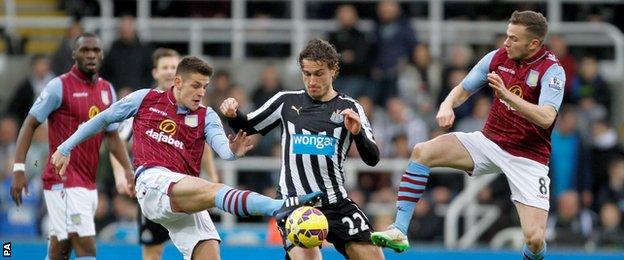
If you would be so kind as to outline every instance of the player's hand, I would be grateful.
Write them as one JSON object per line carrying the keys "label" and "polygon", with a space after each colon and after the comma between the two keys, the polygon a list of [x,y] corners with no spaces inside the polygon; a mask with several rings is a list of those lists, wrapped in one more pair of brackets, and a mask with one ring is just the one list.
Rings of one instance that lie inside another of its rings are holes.
{"label": "player's hand", "polygon": [[28,181],[25,175],[25,171],[17,171],[13,173],[13,178],[11,184],[11,197],[18,207],[22,205],[22,195],[23,191],[26,195],[30,194],[28,192]]}
{"label": "player's hand", "polygon": [[442,104],[441,104],[438,112],[436,116],[436,120],[438,124],[439,127],[445,129],[450,128],[454,123],[455,117],[454,112],[452,108],[452,106],[448,106],[444,103]]}
{"label": "player's hand", "polygon": [[340,115],[344,116],[344,121],[345,127],[352,133],[350,134],[356,135],[360,133],[361,129],[361,122],[359,116],[356,112],[351,109],[346,109],[341,112],[340,111]]}
{"label": "player's hand", "polygon": [[70,156],[65,156],[60,153],[61,152],[57,150],[52,156],[51,158],[51,162],[53,166],[54,166],[57,173],[58,174],[63,178],[65,177],[65,172],[70,160]]}
{"label": "player's hand", "polygon": [[235,135],[237,136],[229,135],[228,137],[230,141],[229,145],[231,150],[237,157],[241,157],[245,155],[246,153],[247,152],[253,148],[252,141],[251,137],[246,135],[248,134],[240,129],[239,132]]}
{"label": "player's hand", "polygon": [[494,72],[492,72],[487,74],[487,78],[489,82],[489,86],[494,90],[499,98],[504,101],[507,101],[509,94],[512,94],[505,86],[503,81],[501,77],[497,74]]}
{"label": "player's hand", "polygon": [[128,196],[132,198],[134,198],[136,194],[135,187],[135,181],[133,172],[130,170],[126,170],[125,173],[125,188],[124,186],[125,194]]}
{"label": "player's hand", "polygon": [[116,190],[118,194],[133,197],[135,192],[134,189],[134,177],[132,171],[125,171],[124,176],[124,178],[118,178],[121,180],[115,180]]}
{"label": "player's hand", "polygon": [[225,99],[222,103],[220,107],[220,110],[223,115],[229,118],[233,118],[236,117],[236,112],[239,105],[236,99],[230,97],[230,98]]}

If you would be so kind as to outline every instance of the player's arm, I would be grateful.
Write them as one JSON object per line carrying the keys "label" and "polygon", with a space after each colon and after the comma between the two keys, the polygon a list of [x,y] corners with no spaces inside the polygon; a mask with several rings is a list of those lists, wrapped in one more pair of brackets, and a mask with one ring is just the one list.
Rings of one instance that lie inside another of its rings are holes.
{"label": "player's arm", "polygon": [[496,50],[484,56],[471,70],[461,83],[452,89],[440,106],[436,119],[440,127],[445,128],[451,127],[454,123],[455,117],[453,109],[461,105],[474,93],[483,87],[487,81],[487,75],[489,71],[489,67]]}
{"label": "player's arm", "polygon": [[505,86],[500,76],[495,73],[488,74],[489,85],[495,90],[499,98],[506,102],[526,119],[544,129],[550,128],[556,118],[557,112],[562,102],[565,82],[565,74],[563,68],[557,64],[553,64],[546,72],[542,78],[540,84],[540,95],[538,104],[533,104],[510,92]]}
{"label": "player's arm", "polygon": [[368,166],[374,166],[379,162],[380,158],[379,150],[374,139],[372,129],[362,107],[357,102],[355,104],[357,112],[350,109],[347,109],[341,112],[344,118],[345,127],[350,131],[352,135],[361,158]]}
{"label": "player's arm", "polygon": [[246,115],[238,111],[238,102],[232,98],[225,99],[220,107],[222,114],[226,116],[229,124],[235,131],[242,130],[251,135],[258,133],[264,135],[274,128],[279,125],[285,92],[279,92],[270,99],[262,106],[256,110]]}
{"label": "player's arm", "polygon": [[[126,170],[122,164],[114,157],[113,153],[109,153],[109,156],[113,173],[115,179],[115,183],[116,189],[119,194],[124,194],[131,195],[134,190],[129,190],[128,181],[133,179],[127,179],[126,174]],[[127,145],[127,140],[129,140],[132,126],[132,119],[128,119],[119,125],[118,135],[122,142],[124,149]]]}
{"label": "player's arm", "polygon": [[208,108],[206,112],[204,130],[205,140],[219,156],[221,159],[228,160],[236,160],[237,158],[242,156],[254,146],[250,145],[251,140],[244,131],[239,131],[235,137],[227,137],[225,133],[219,117],[212,109]]}
{"label": "player's arm", "polygon": [[[110,152],[109,155],[115,181],[115,186],[118,194],[124,194],[129,196],[133,196],[133,189],[132,185],[133,171],[127,154],[126,143],[122,140],[118,131],[121,125],[117,123],[112,123],[106,128],[105,137],[108,143]],[[110,87],[113,102],[117,101],[115,90],[111,84]]]}
{"label": "player's arm", "polygon": [[208,180],[215,183],[219,182],[219,178],[214,162],[213,156],[213,152],[209,145],[207,143],[204,147],[204,151],[202,159],[202,166],[203,170],[207,173],[208,177]]}
{"label": "player's arm", "polygon": [[27,188],[28,184],[26,175],[24,162],[31,143],[34,132],[40,124],[44,122],[51,113],[60,107],[62,99],[62,83],[59,78],[55,78],[48,83],[31,108],[28,115],[21,126],[16,145],[15,158],[15,163],[13,169],[14,174],[11,186],[11,196],[18,207],[22,204],[22,191],[28,192]]}
{"label": "player's arm", "polygon": [[134,92],[126,97],[114,103],[107,109],[103,111],[96,116],[81,125],[74,134],[73,134],[59,146],[57,150],[52,156],[51,161],[55,166],[59,174],[63,175],[66,167],[69,161],[69,156],[72,149],[87,139],[101,131],[106,127],[113,123],[119,122],[135,115],[136,114],[143,99],[149,91],[148,89],[143,89]]}

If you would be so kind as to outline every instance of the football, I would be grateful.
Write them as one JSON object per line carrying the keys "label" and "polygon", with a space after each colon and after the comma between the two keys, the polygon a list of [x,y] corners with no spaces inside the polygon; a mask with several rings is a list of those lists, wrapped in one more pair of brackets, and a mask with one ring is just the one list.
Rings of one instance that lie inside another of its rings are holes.
{"label": "football", "polygon": [[288,240],[295,245],[304,248],[311,248],[320,246],[325,239],[328,233],[328,223],[327,219],[321,211],[315,208],[309,206],[306,206],[295,209],[286,220],[285,228]]}

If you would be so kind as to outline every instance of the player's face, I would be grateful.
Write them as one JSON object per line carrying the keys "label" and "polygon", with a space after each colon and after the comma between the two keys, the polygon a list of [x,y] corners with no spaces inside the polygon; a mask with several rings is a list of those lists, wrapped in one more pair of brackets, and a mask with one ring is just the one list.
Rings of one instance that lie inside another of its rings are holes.
{"label": "player's face", "polygon": [[174,79],[174,83],[176,95],[176,101],[180,104],[192,111],[198,110],[210,79],[206,76],[199,73],[189,73],[184,75],[176,75]]}
{"label": "player's face", "polygon": [[326,101],[329,100],[334,92],[332,84],[333,79],[336,73],[336,69],[330,69],[325,62],[303,59],[301,65],[303,79],[307,94],[311,97],[316,100]]}
{"label": "player's face", "polygon": [[78,39],[76,48],[72,51],[72,56],[76,63],[76,65],[80,71],[88,75],[92,75],[96,74],[99,70],[103,58],[103,54],[100,41],[96,38],[92,37],[82,37]]}
{"label": "player's face", "polygon": [[506,31],[507,37],[504,42],[504,46],[508,54],[508,58],[518,61],[529,57],[529,55],[535,52],[541,45],[540,41],[534,36],[527,32],[526,27],[522,25],[513,24],[509,23]]}
{"label": "player's face", "polygon": [[165,57],[161,57],[157,62],[156,67],[152,71],[153,78],[157,81],[157,87],[163,90],[168,88],[172,86],[175,76],[176,69],[180,59],[176,56],[167,56]]}

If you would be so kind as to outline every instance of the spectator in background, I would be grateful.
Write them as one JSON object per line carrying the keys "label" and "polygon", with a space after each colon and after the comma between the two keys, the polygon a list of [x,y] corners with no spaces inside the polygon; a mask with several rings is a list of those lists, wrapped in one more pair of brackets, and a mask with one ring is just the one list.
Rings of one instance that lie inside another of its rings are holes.
{"label": "spectator in background", "polygon": [[592,233],[596,219],[592,216],[581,214],[578,192],[570,190],[565,192],[558,197],[557,212],[548,219],[547,231],[547,238],[552,238],[548,241],[563,245],[572,246],[574,245],[579,246],[584,244]]}
{"label": "spectator in background", "polygon": [[364,33],[357,28],[358,19],[358,15],[357,11],[353,5],[342,5],[337,8],[335,16],[340,28],[336,31],[329,33],[328,41],[335,46],[340,56],[340,77],[336,79],[334,83],[338,91],[352,97],[358,97],[365,94],[371,95],[367,92],[373,88],[369,83],[368,77],[369,65],[368,57],[369,51],[369,44]]}
{"label": "spectator in background", "polygon": [[603,205],[607,203],[614,203],[618,206],[620,210],[624,212],[624,157],[617,157],[609,163],[608,172],[608,182],[603,185],[600,190],[597,199],[598,205]]}
{"label": "spectator in background", "polygon": [[440,79],[435,75],[440,73],[439,63],[431,59],[427,44],[418,44],[414,49],[411,56],[410,62],[406,62],[402,64],[398,80],[398,90],[399,96],[403,97],[408,105],[415,108],[419,114],[426,118],[430,118],[433,124],[433,113],[434,99],[432,94],[432,90],[440,90],[437,83]]}
{"label": "spectator in background", "polygon": [[[591,190],[594,197],[597,197],[601,188],[608,185],[609,178],[608,173],[609,169],[608,166],[611,161],[623,155],[624,155],[623,151],[618,147],[616,130],[606,121],[599,121],[592,125],[592,135],[589,143],[591,148],[589,154],[591,155],[590,162],[590,169],[592,180]],[[598,209],[600,205],[594,205],[594,209]]]}
{"label": "spectator in background", "polygon": [[125,16],[121,18],[119,30],[119,38],[114,41],[107,55],[104,59],[101,72],[102,77],[109,79],[113,86],[119,90],[126,88],[137,90],[150,85],[153,81],[151,71],[152,67],[152,62],[151,49],[140,41],[137,35],[135,24],[135,19],[131,16]]}
{"label": "spectator in background", "polygon": [[489,113],[491,102],[489,97],[482,95],[476,99],[475,104],[472,110],[472,114],[460,120],[455,131],[468,133],[481,130],[485,124]]}
{"label": "spectator in background", "polygon": [[374,124],[374,129],[378,129],[376,136],[377,138],[377,142],[380,146],[380,152],[382,157],[390,157],[396,149],[394,148],[393,138],[400,135],[407,135],[408,147],[414,147],[418,142],[422,142],[428,139],[429,136],[428,127],[422,118],[413,112],[407,107],[402,99],[398,97],[392,97],[386,102],[387,116]]}
{"label": "spectator in background", "polygon": [[41,54],[33,55],[30,61],[30,70],[27,76],[17,88],[17,89],[13,96],[9,102],[9,106],[7,109],[7,113],[13,116],[19,120],[20,126],[22,120],[27,116],[31,106],[43,90],[48,82],[54,77],[50,70],[50,62],[47,56]]}
{"label": "spectator in background", "polygon": [[435,205],[430,198],[427,193],[419,202],[415,210],[414,215],[409,226],[411,227],[408,232],[408,237],[412,240],[431,242],[436,241],[441,241],[442,235],[443,234],[442,230],[444,219],[435,213]]}
{"label": "spectator in background", "polygon": [[378,23],[374,31],[375,37],[375,41],[373,49],[375,59],[373,63],[372,76],[378,85],[375,89],[376,94],[373,97],[377,104],[385,104],[388,98],[398,95],[398,88],[397,83],[400,63],[409,60],[413,49],[417,42],[415,33],[408,20],[403,18],[399,4],[395,1],[391,0],[385,0],[380,2],[377,6]]}
{"label": "spectator in background", "polygon": [[612,203],[606,203],[601,206],[600,215],[601,225],[596,235],[593,240],[595,244],[602,248],[620,250],[624,249],[624,231],[621,226],[622,220],[622,210],[618,208],[618,206]]}
{"label": "spectator in background", "polygon": [[36,237],[40,232],[39,227],[42,186],[42,180],[39,178],[47,156],[47,130],[43,127],[38,129],[35,133],[33,137],[31,148],[28,152],[25,165],[28,172],[30,181],[28,186],[29,196],[24,197],[22,206],[18,208],[11,200],[10,194],[11,180],[12,175],[9,167],[12,163],[15,146],[15,141],[17,137],[18,126],[16,120],[10,117],[5,117],[0,120],[0,236],[21,237]]}
{"label": "spectator in background", "polygon": [[[203,99],[205,99],[204,103],[211,107],[215,109],[220,107],[221,103],[228,97],[229,92],[233,85],[229,72],[224,70],[215,71],[215,75],[211,79],[210,83],[211,87],[206,90],[207,92]],[[217,112],[222,119],[224,122],[222,115],[218,112]]]}
{"label": "spectator in background", "polygon": [[253,93],[252,97],[253,109],[256,109],[260,107],[273,96],[280,91],[285,90],[279,78],[279,73],[277,69],[273,66],[269,65],[263,69],[262,73],[260,77],[260,82],[256,87]]}
{"label": "spectator in background", "polygon": [[612,101],[612,93],[607,83],[599,73],[598,62],[594,57],[585,57],[580,60],[579,76],[573,81],[572,86],[574,98],[578,101],[583,108],[595,110],[597,114],[594,116],[602,119],[609,119]]}
{"label": "spectator in background", "polygon": [[131,199],[125,196],[116,195],[113,200],[113,210],[116,221],[111,223],[104,227],[98,235],[99,240],[107,242],[117,242],[137,244],[139,240],[136,230],[136,221],[138,208],[136,203]]}
{"label": "spectator in background", "polygon": [[15,141],[17,137],[18,131],[18,127],[17,120],[10,116],[1,116],[0,119],[0,177],[6,175],[10,178],[11,167],[13,163],[13,157],[16,146],[15,145]]}
{"label": "spectator in background", "polygon": [[574,100],[572,96],[574,92],[572,87],[573,83],[577,76],[577,67],[576,58],[571,54],[569,52],[567,43],[564,38],[560,35],[554,35],[550,36],[549,45],[549,49],[557,58],[564,69],[566,78],[564,93],[564,103],[570,102]]}
{"label": "spectator in background", "polygon": [[56,75],[60,75],[70,70],[75,61],[72,59],[72,55],[73,43],[74,39],[81,34],[84,30],[79,19],[75,17],[71,22],[67,29],[66,33],[59,46],[51,58],[51,68],[52,72]]}
{"label": "spectator in background", "polygon": [[559,195],[568,190],[575,190],[582,194],[590,192],[590,176],[586,158],[587,154],[584,148],[583,141],[578,129],[578,120],[575,108],[570,106],[564,106],[559,113],[559,119],[552,133],[551,140],[552,148],[550,164],[550,173],[553,199],[559,197]]}

